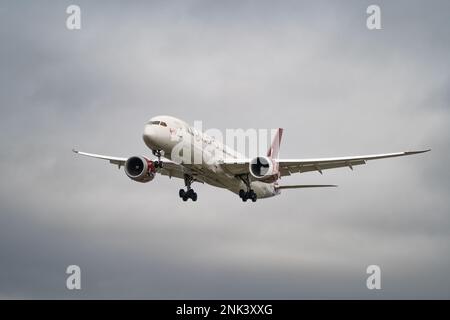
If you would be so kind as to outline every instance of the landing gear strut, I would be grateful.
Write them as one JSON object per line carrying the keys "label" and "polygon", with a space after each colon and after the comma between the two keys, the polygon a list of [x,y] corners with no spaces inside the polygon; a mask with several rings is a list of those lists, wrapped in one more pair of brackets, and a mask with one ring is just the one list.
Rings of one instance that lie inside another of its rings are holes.
{"label": "landing gear strut", "polygon": [[188,175],[185,175],[184,178],[185,183],[186,187],[187,190],[181,189],[179,191],[179,196],[184,200],[182,201],[187,201],[190,197],[190,199],[195,202],[197,199],[197,193],[191,188],[191,184],[194,180],[194,178]]}
{"label": "landing gear strut", "polygon": [[152,150],[153,155],[157,157],[158,159],[158,160],[154,162],[155,169],[156,168],[162,168],[163,166],[163,162],[161,161],[161,157],[162,155],[161,150]]}
{"label": "landing gear strut", "polygon": [[253,189],[251,189],[250,183],[248,175],[246,175],[240,177],[243,182],[245,183],[247,191],[246,189],[246,191],[242,189],[239,192],[239,197],[243,200],[241,201],[245,202],[250,199],[253,201],[251,202],[256,202],[257,198],[257,196]]}

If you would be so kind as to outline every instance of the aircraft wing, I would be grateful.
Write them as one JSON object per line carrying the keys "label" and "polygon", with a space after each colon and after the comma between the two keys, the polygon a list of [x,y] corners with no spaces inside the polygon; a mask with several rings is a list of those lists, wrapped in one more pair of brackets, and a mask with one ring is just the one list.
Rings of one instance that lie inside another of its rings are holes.
{"label": "aircraft wing", "polygon": [[[164,163],[162,168],[157,168],[156,171],[162,175],[184,179],[184,168],[180,165],[173,162],[169,160],[165,159],[166,160],[160,160]],[[112,164],[118,165],[119,170],[121,166],[124,166],[128,158],[103,155],[83,152],[73,149],[72,151],[77,154],[85,156],[99,159],[108,160]]]}
{"label": "aircraft wing", "polygon": [[[373,160],[396,157],[405,156],[422,153],[430,151],[430,149],[426,150],[391,153],[371,155],[356,156],[310,159],[273,159],[278,163],[281,176],[287,176],[296,173],[301,173],[311,171],[317,171],[322,174],[322,170],[333,169],[335,168],[348,167],[352,170],[354,165],[361,165],[366,163],[366,161]],[[227,159],[223,161],[222,165],[226,171],[236,175],[245,174],[249,173],[249,166],[251,159]]]}
{"label": "aircraft wing", "polygon": [[116,157],[109,156],[96,154],[89,153],[83,152],[73,149],[72,150],[74,153],[89,157],[101,159],[105,160],[109,160],[110,163],[118,165],[119,168],[124,165],[128,158]]}

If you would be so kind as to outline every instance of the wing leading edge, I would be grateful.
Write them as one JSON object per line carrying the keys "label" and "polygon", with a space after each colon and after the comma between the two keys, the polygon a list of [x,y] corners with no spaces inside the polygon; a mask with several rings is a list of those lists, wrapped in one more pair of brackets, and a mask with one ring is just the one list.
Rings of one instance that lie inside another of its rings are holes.
{"label": "wing leading edge", "polygon": [[366,161],[389,158],[413,155],[431,151],[428,148],[427,150],[411,151],[392,153],[345,157],[328,158],[308,159],[278,159],[277,161],[279,165],[281,174],[283,177],[295,173],[301,173],[311,171],[317,171],[322,174],[322,170],[333,169],[335,168],[348,167],[353,171],[353,166],[365,164]]}
{"label": "wing leading edge", "polygon": [[[311,171],[317,171],[322,174],[323,169],[324,170],[344,167],[348,167],[353,170],[353,166],[365,164],[367,161],[388,158],[406,156],[423,153],[430,151],[432,149],[412,151],[392,153],[369,155],[343,157],[323,158],[301,159],[274,159],[279,165],[281,176],[287,176],[296,173],[301,173]],[[227,159],[223,161],[222,166],[229,172],[237,175],[249,173],[249,164],[252,159]]]}
{"label": "wing leading edge", "polygon": [[110,160],[108,161],[112,164],[115,164],[119,166],[119,168],[125,164],[128,158],[116,157],[109,156],[103,155],[95,154],[84,152],[79,151],[75,149],[71,149],[74,153],[89,157],[101,159],[106,160]]}

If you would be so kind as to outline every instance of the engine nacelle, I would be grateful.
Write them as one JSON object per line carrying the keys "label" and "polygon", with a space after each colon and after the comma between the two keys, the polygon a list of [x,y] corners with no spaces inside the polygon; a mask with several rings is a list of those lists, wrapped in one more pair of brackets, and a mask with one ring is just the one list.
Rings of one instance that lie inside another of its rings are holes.
{"label": "engine nacelle", "polygon": [[261,181],[272,182],[276,181],[279,177],[279,173],[276,165],[271,158],[263,156],[259,156],[252,159],[249,165],[249,170],[252,176],[257,179]]}
{"label": "engine nacelle", "polygon": [[128,159],[125,164],[125,172],[128,177],[133,180],[139,182],[145,183],[151,181],[155,176],[156,170],[153,161],[150,160],[144,157],[138,156],[133,156]]}

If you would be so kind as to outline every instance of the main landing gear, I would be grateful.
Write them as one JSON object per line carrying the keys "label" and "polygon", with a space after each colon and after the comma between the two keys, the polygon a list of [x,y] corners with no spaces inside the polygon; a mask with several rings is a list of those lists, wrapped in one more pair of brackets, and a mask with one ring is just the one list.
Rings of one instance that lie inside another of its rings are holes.
{"label": "main landing gear", "polygon": [[188,175],[185,175],[184,177],[186,188],[188,190],[180,189],[179,192],[179,196],[184,200],[182,201],[187,201],[189,198],[193,200],[191,201],[197,201],[197,193],[191,188],[191,184],[194,180],[194,178]]}
{"label": "main landing gear", "polygon": [[155,168],[162,168],[163,166],[163,162],[161,161],[161,157],[162,155],[161,150],[152,150],[153,155],[157,157],[159,159],[156,161],[154,161],[154,164]]}
{"label": "main landing gear", "polygon": [[246,189],[246,191],[242,189],[239,192],[239,197],[243,200],[241,201],[245,202],[250,199],[253,201],[251,202],[256,202],[257,198],[257,196],[253,189],[251,189],[250,183],[248,175],[244,176],[241,176],[241,180],[245,183],[247,191]]}

